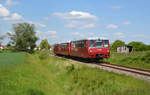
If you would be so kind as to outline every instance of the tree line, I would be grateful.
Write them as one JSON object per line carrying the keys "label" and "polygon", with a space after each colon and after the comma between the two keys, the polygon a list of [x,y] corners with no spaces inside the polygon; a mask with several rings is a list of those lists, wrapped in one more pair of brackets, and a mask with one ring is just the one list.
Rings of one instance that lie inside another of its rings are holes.
{"label": "tree line", "polygon": [[117,47],[124,46],[132,46],[134,51],[146,51],[150,50],[150,45],[147,45],[142,42],[139,42],[133,41],[127,44],[124,42],[120,40],[118,40],[114,41],[110,46],[110,48],[112,51],[116,51],[117,49]]}

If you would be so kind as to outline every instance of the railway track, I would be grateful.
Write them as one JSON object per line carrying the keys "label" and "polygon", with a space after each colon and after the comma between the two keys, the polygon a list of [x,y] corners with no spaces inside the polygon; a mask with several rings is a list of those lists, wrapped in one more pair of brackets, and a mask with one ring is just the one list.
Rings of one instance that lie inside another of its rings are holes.
{"label": "railway track", "polygon": [[141,69],[132,67],[124,66],[113,64],[105,63],[99,64],[95,63],[96,65],[110,68],[119,70],[128,72],[133,73],[140,75],[141,75],[145,76],[150,77],[150,71],[148,70]]}

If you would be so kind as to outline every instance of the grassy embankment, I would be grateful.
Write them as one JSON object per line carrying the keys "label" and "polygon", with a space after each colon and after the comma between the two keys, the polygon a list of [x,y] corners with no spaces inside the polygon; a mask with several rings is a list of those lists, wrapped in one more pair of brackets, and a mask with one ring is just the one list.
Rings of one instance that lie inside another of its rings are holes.
{"label": "grassy embankment", "polygon": [[121,65],[134,67],[146,69],[150,70],[150,51],[146,51],[148,52],[139,52],[125,53],[120,53],[112,52],[110,58],[108,60],[104,60],[110,62],[112,64],[117,64]]}
{"label": "grassy embankment", "polygon": [[150,83],[147,82],[143,80],[139,80],[128,76],[116,74],[111,72],[109,72],[95,68],[91,68],[83,65],[78,64],[74,62],[71,62],[63,58],[59,58],[52,56],[46,57],[48,58],[42,57],[45,55],[43,54],[41,55],[37,54],[31,55],[29,53],[25,59],[26,61],[22,64],[8,65],[4,68],[0,69],[0,95],[150,95]]}

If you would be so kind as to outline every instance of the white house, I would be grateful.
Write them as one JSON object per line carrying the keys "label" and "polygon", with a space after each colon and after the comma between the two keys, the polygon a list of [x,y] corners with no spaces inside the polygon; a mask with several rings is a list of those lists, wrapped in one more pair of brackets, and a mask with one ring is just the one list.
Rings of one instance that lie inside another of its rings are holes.
{"label": "white house", "polygon": [[128,53],[133,51],[133,47],[131,46],[124,46],[120,47],[117,47],[117,52],[120,53]]}

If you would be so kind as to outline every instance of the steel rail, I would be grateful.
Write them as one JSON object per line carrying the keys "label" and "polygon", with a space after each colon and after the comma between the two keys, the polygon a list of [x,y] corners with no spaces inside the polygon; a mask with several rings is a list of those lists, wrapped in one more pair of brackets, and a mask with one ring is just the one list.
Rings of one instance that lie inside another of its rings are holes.
{"label": "steel rail", "polygon": [[[123,66],[118,65],[120,66],[116,65],[112,64],[114,65],[110,64],[108,66],[108,63],[104,63],[100,64],[97,64],[95,65],[107,67],[115,69],[129,72],[141,75],[148,76],[150,77],[150,71],[137,68],[135,68],[124,66]],[[145,73],[144,74],[144,72],[145,72]]]}
{"label": "steel rail", "polygon": [[115,66],[123,67],[126,68],[133,69],[145,72],[149,72],[150,74],[150,70],[147,70],[139,68],[131,67],[120,65],[116,64],[104,63],[102,64],[107,64]]}

